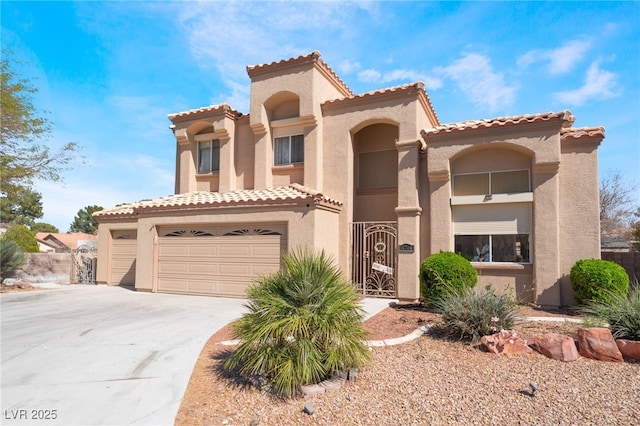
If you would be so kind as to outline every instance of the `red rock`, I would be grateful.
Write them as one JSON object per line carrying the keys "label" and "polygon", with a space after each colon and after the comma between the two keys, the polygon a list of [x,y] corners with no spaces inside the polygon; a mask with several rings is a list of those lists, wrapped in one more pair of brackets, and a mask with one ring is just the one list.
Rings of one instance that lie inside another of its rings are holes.
{"label": "red rock", "polygon": [[12,286],[13,289],[29,289],[33,288],[33,285],[31,283],[24,281],[20,280],[15,282],[14,282]]}
{"label": "red rock", "polygon": [[638,360],[640,360],[640,341],[635,341],[624,339],[617,339],[616,342],[617,346],[624,358]]}
{"label": "red rock", "polygon": [[584,357],[602,361],[619,362],[624,362],[622,355],[609,329],[607,328],[582,328],[578,330],[578,346],[580,355]]}
{"label": "red rock", "polygon": [[539,352],[549,358],[566,362],[575,361],[580,356],[574,341],[570,336],[552,333],[535,336],[533,347]]}
{"label": "red rock", "polygon": [[505,330],[492,335],[482,337],[481,342],[487,349],[489,352],[500,355],[500,354],[511,355],[529,354],[533,352],[531,348],[525,344],[523,340],[518,337],[515,331]]}

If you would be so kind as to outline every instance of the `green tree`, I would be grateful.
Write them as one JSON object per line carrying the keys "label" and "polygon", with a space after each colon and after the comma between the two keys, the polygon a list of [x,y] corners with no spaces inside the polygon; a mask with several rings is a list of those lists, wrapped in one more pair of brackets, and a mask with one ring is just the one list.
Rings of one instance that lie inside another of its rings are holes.
{"label": "green tree", "polygon": [[281,397],[294,397],[301,386],[319,382],[337,372],[359,367],[370,361],[371,355],[364,343],[367,335],[361,324],[363,315],[354,286],[345,279],[324,253],[313,253],[308,250],[284,255],[285,270],[263,278],[248,289],[248,313],[233,324],[235,336],[240,339],[240,344],[225,363],[225,368],[238,370],[240,375],[248,378],[259,375],[272,383],[274,392]]}
{"label": "green tree", "polygon": [[36,253],[39,252],[39,245],[34,235],[26,226],[22,225],[15,225],[11,227],[3,234],[1,239],[7,241],[14,241],[18,246],[21,251],[27,253],[32,252]]}
{"label": "green tree", "polygon": [[26,257],[25,255],[14,241],[0,239],[0,278],[4,278],[13,271],[21,266],[24,262]]}
{"label": "green tree", "polygon": [[103,207],[98,206],[94,205],[90,205],[83,208],[78,211],[73,221],[70,226],[70,232],[81,232],[89,234],[96,234],[98,226],[96,219],[91,215],[95,212],[103,210]]}
{"label": "green tree", "polygon": [[24,225],[31,227],[35,220],[43,216],[43,207],[41,199],[41,194],[27,187],[19,186],[9,187],[0,198],[0,216],[5,223],[12,223]]}
{"label": "green tree", "polygon": [[58,228],[48,223],[42,222],[35,222],[31,227],[31,231],[35,234],[40,233],[38,232],[53,233],[58,233],[60,232]]}
{"label": "green tree", "polygon": [[42,179],[50,181],[60,181],[62,172],[68,169],[69,164],[78,156],[79,146],[74,142],[67,143],[57,150],[53,150],[47,143],[51,132],[51,124],[48,119],[36,110],[33,104],[33,96],[38,90],[27,80],[18,75],[14,68],[19,62],[13,60],[11,52],[3,49],[0,61],[0,121],[1,125],[0,142],[0,185],[2,192],[7,193],[17,187],[29,187],[35,179]]}

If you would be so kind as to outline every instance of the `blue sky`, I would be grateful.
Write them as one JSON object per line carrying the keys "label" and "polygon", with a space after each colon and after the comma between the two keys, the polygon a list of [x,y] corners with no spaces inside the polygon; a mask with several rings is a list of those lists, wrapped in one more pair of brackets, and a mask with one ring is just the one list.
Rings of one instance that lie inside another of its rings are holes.
{"label": "blue sky", "polygon": [[81,144],[87,161],[65,174],[63,183],[38,182],[35,189],[43,194],[44,220],[66,232],[77,211],[88,205],[110,206],[174,193],[175,140],[169,128],[168,114],[225,102],[243,113],[248,113],[250,83],[245,66],[281,60],[319,50],[325,60],[356,94],[422,80],[442,123],[569,109],[577,118],[575,126],[605,126],[607,135],[599,150],[601,175],[615,169],[631,180],[640,181],[640,2],[256,2],[20,2],[0,2],[2,47],[12,50],[16,59],[28,62],[17,70],[39,88],[34,104],[53,121],[52,147],[71,141]]}

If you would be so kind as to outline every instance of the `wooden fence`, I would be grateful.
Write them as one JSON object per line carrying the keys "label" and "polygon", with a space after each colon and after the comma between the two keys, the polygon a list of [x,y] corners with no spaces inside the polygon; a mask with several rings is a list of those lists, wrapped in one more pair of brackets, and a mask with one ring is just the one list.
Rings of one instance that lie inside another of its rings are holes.
{"label": "wooden fence", "polygon": [[601,251],[601,259],[612,261],[622,266],[626,270],[631,282],[634,283],[640,280],[640,252],[615,252]]}

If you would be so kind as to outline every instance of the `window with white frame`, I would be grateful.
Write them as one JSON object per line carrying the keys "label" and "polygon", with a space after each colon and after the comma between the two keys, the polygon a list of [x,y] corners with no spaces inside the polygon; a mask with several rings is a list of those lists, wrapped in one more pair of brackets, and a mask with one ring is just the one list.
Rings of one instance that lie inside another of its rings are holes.
{"label": "window with white frame", "polygon": [[304,163],[304,135],[293,135],[291,136],[278,137],[274,138],[274,165],[284,165],[300,163]]}
{"label": "window with white frame", "polygon": [[507,194],[514,193],[523,193],[531,191],[530,187],[529,170],[511,170],[507,171],[499,171],[479,173],[458,174],[453,176],[453,196],[480,195]]}
{"label": "window with white frame", "polygon": [[198,173],[202,174],[205,173],[218,172],[220,164],[220,144],[219,140],[211,140],[207,141],[198,141]]}
{"label": "window with white frame", "polygon": [[499,262],[530,263],[529,242],[529,234],[523,234],[504,235],[496,234],[491,234],[489,235],[455,235],[455,252],[473,262]]}
{"label": "window with white frame", "polygon": [[452,205],[455,252],[460,254],[472,262],[497,262],[530,263],[531,203],[527,202],[503,203],[483,205],[474,204],[470,205]]}

